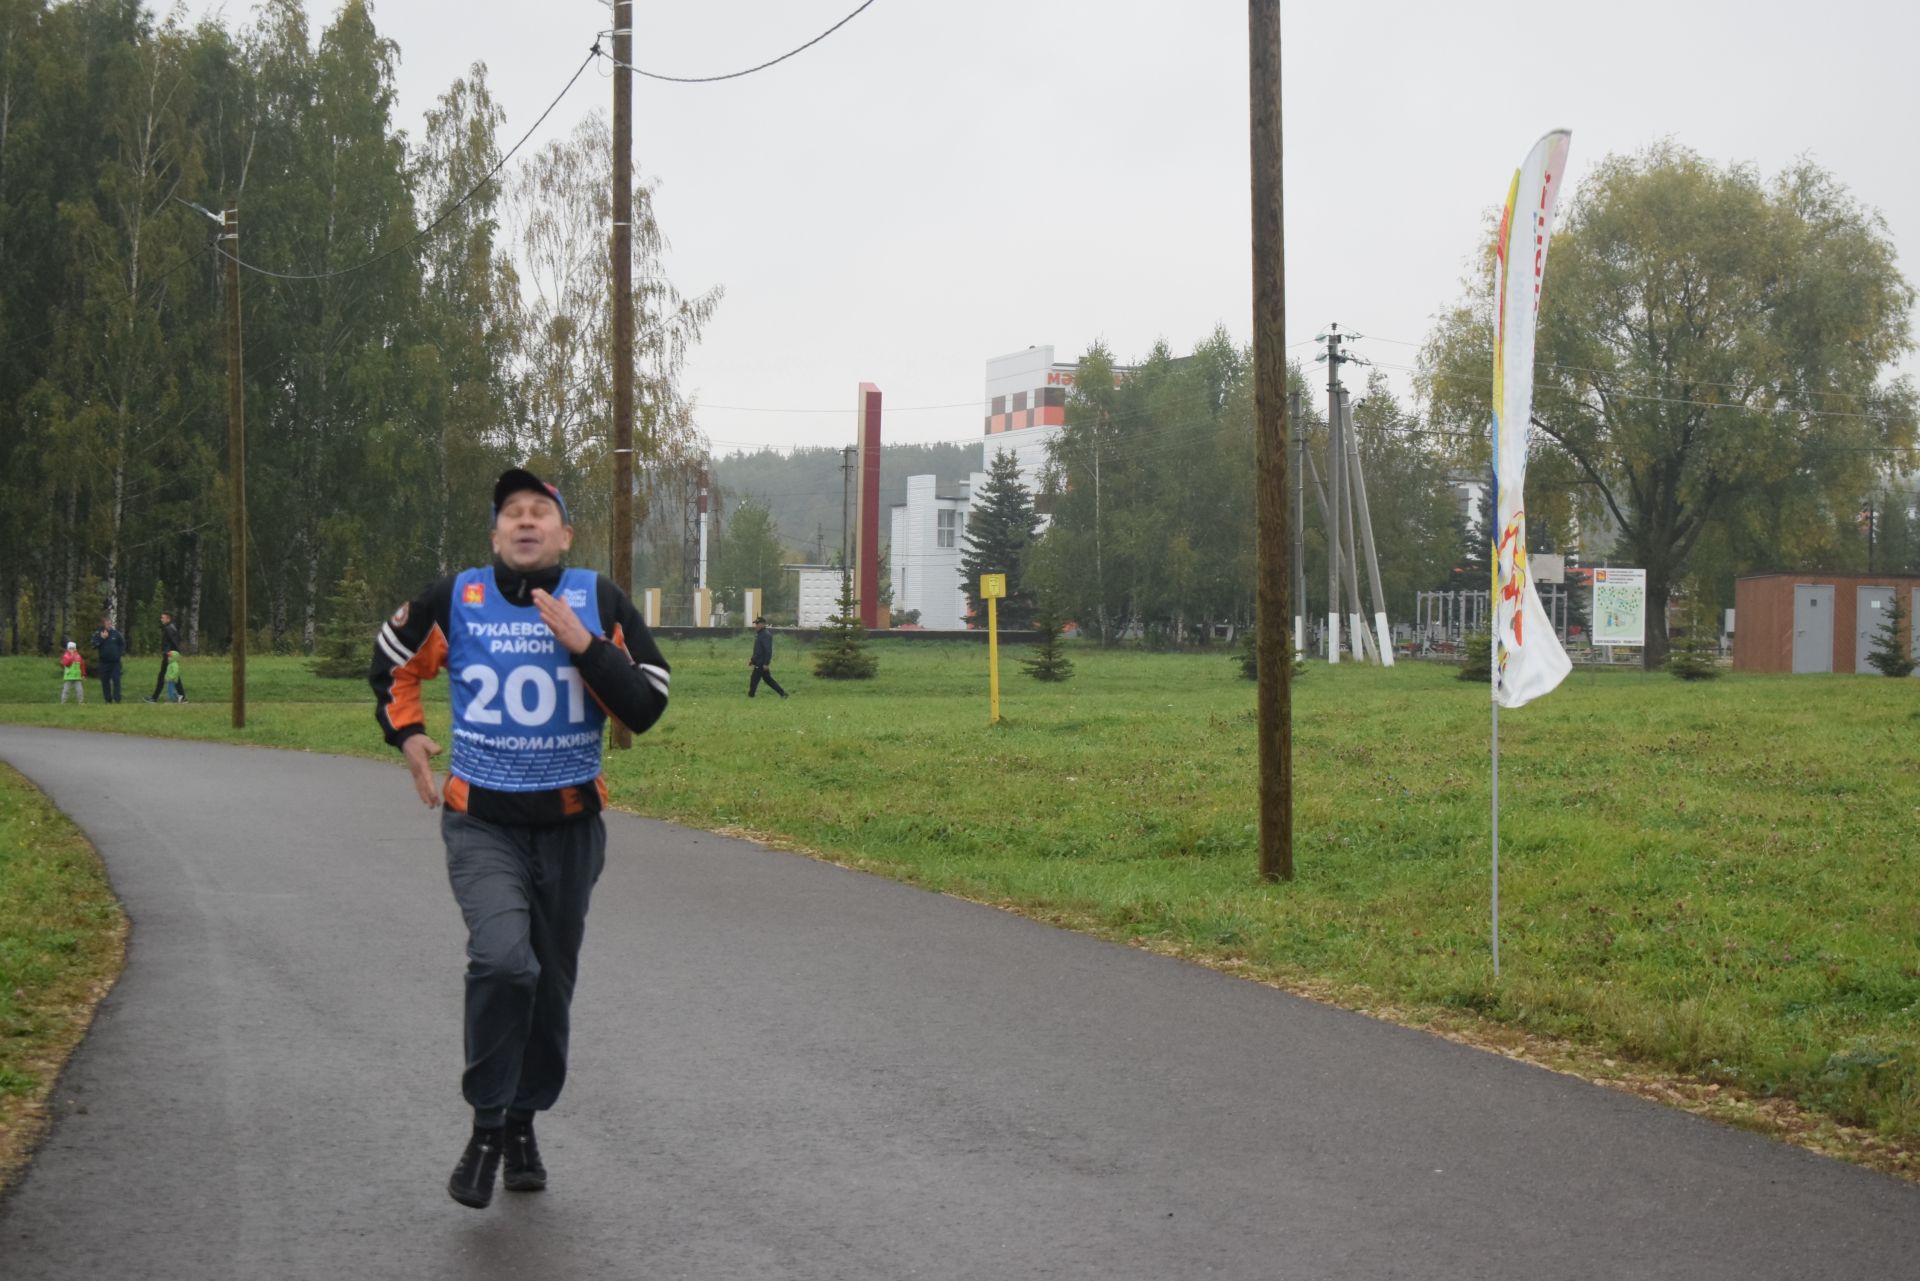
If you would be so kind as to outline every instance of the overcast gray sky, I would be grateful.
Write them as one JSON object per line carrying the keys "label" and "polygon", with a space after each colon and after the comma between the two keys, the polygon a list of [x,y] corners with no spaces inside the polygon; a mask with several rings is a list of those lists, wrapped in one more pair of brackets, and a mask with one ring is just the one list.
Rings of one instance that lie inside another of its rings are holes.
{"label": "overcast gray sky", "polygon": [[[668,270],[684,292],[723,284],[727,294],[684,379],[715,448],[850,442],[856,384],[872,380],[886,393],[888,440],[925,442],[978,436],[985,358],[1047,342],[1066,360],[1101,338],[1124,360],[1163,338],[1182,351],[1221,322],[1241,341],[1250,334],[1246,4],[1235,0],[880,0],[835,35],[785,64],[745,79],[701,86],[636,80],[635,164],[660,183],[656,213],[672,244]],[[1893,0],[1614,0],[1606,4],[1377,1],[1365,4],[1283,3],[1289,343],[1303,343],[1333,321],[1369,336],[1356,349],[1386,365],[1409,366],[1434,313],[1454,298],[1483,223],[1533,140],[1553,126],[1571,128],[1574,182],[1601,157],[1670,137],[1718,162],[1749,161],[1770,175],[1807,154],[1885,216],[1910,281],[1920,276],[1920,6]],[[375,21],[401,47],[400,122],[414,137],[431,102],[473,60],[485,61],[514,139],[548,102],[610,17],[604,0],[376,0]],[[674,75],[733,71],[784,52],[842,18],[858,0],[637,0],[635,64]],[[543,133],[556,135],[612,98],[604,64],[577,86]],[[243,19],[248,9],[230,0],[194,6]],[[338,6],[310,0],[316,33]]]}

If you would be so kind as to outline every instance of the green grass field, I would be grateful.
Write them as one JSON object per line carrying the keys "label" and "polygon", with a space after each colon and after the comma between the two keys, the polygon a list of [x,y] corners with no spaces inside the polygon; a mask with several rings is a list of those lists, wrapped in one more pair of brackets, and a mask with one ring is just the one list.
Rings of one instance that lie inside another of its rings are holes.
{"label": "green grass field", "polygon": [[15,771],[0,764],[0,1188],[4,1188],[37,1134],[43,1096],[89,1021],[93,1007],[119,971],[126,921],[108,886],[98,856],[78,831]]}
{"label": "green grass field", "polygon": [[[1269,886],[1255,877],[1254,692],[1225,655],[1074,652],[1077,678],[1057,687],[1028,681],[1004,654],[1004,725],[987,726],[985,647],[882,641],[879,680],[844,686],[812,679],[801,649],[784,642],[776,672],[796,696],[745,700],[747,640],[671,644],[675,703],[662,725],[608,765],[616,802],[639,813],[783,839],[851,864],[1116,938],[1139,942],[1419,1020],[1482,1020],[1760,1095],[1791,1098],[1819,1115],[1871,1128],[1908,1155],[1920,1146],[1920,682],[1868,677],[1728,677],[1699,685],[1637,674],[1576,672],[1556,694],[1502,718],[1503,977],[1493,980],[1488,953],[1488,695],[1438,667],[1312,669],[1296,686],[1296,882]],[[0,720],[383,755],[360,683],[314,681],[295,660],[255,660],[249,728],[231,732],[220,660],[188,660],[189,705],[128,704],[56,707],[57,669],[46,660],[0,659]]]}

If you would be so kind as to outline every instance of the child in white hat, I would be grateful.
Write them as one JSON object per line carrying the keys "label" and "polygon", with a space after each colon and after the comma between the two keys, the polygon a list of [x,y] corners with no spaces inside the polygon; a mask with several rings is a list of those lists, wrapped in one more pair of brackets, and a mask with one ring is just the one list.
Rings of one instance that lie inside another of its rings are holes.
{"label": "child in white hat", "polygon": [[84,658],[78,650],[77,643],[69,640],[61,657],[62,683],[59,702],[63,704],[67,701],[68,690],[73,690],[79,704],[84,705],[85,697],[85,667]]}

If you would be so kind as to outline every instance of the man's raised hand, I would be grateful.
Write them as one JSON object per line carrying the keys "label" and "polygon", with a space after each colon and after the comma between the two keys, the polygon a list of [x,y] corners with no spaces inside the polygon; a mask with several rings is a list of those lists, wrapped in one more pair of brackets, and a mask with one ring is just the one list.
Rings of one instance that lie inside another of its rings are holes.
{"label": "man's raised hand", "polygon": [[569,653],[577,655],[585,652],[592,642],[593,636],[568,604],[541,589],[535,588],[531,595],[543,621],[553,633],[556,639]]}
{"label": "man's raised hand", "polygon": [[442,747],[424,732],[405,738],[402,747],[418,796],[429,809],[438,807],[440,800],[431,764],[431,758],[441,753]]}

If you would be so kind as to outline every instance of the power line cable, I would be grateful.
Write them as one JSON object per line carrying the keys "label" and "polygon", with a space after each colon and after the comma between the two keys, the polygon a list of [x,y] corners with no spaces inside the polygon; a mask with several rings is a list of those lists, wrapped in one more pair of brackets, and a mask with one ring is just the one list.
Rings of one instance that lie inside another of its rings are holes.
{"label": "power line cable", "polygon": [[238,258],[223,247],[217,247],[219,253],[250,272],[275,279],[295,281],[323,281],[358,272],[407,251],[425,239],[468,203],[496,177],[539,128],[570,91],[586,69],[602,52],[597,41],[559,93],[522,136],[474,186],[452,203],[408,241],[352,266],[324,272],[289,273],[264,268]]}
{"label": "power line cable", "polygon": [[865,0],[858,7],[826,30],[799,46],[770,60],[743,70],[713,76],[695,77],[677,76],[654,72],[629,64],[620,63],[609,57],[614,66],[624,68],[638,75],[659,81],[687,84],[712,83],[740,78],[765,70],[789,59],[827,38],[871,6],[874,0]]}

